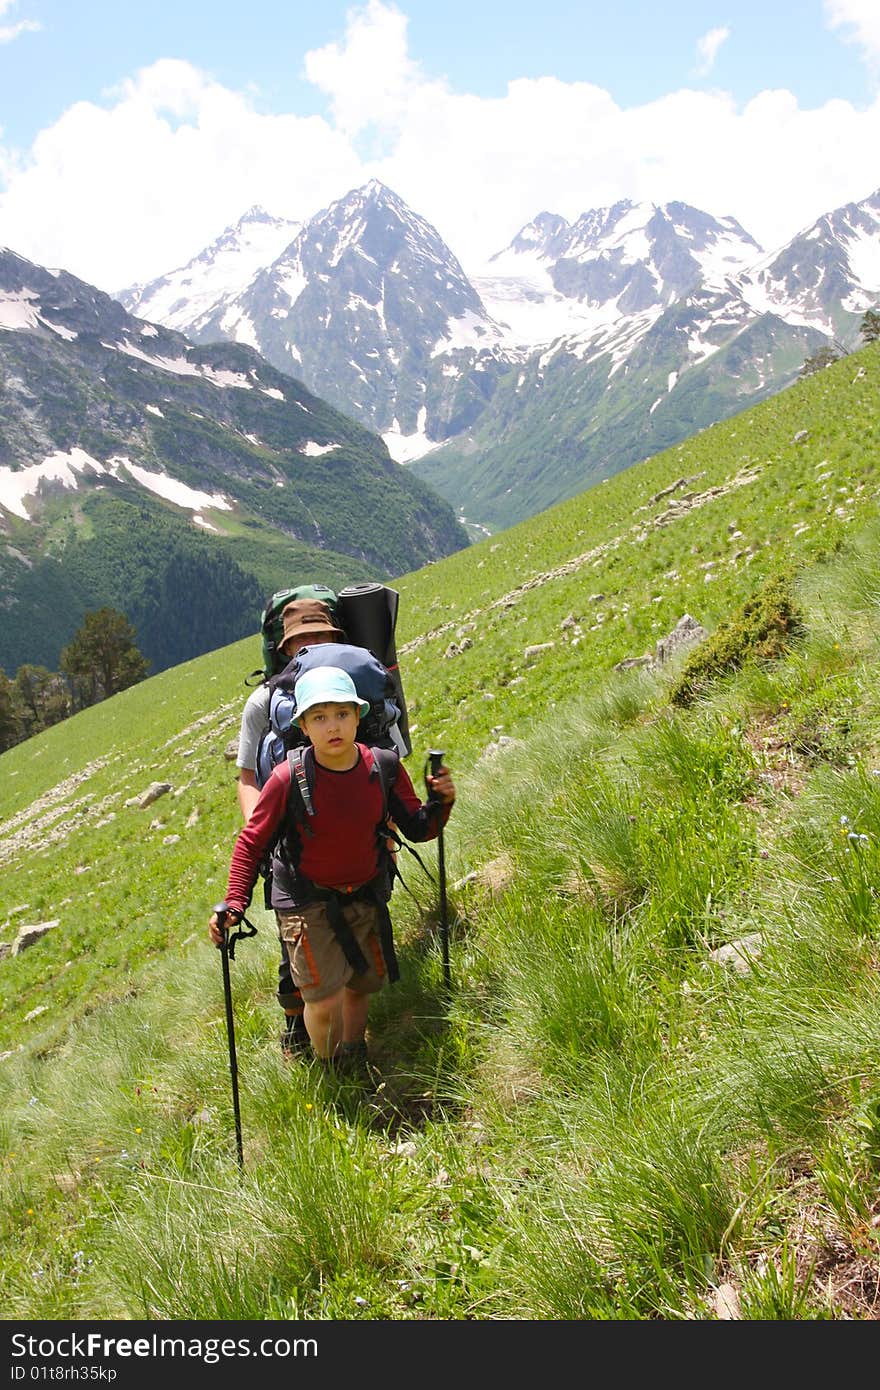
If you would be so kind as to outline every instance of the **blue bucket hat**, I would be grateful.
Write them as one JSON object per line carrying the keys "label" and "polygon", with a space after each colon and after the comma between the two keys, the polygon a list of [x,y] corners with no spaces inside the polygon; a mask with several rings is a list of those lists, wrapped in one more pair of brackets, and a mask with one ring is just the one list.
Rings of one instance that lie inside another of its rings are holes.
{"label": "blue bucket hat", "polygon": [[294,719],[298,722],[303,714],[316,705],[325,703],[356,704],[359,708],[359,717],[363,717],[370,708],[368,703],[360,698],[349,674],[339,667],[321,666],[304,673],[296,683],[294,689],[296,704]]}

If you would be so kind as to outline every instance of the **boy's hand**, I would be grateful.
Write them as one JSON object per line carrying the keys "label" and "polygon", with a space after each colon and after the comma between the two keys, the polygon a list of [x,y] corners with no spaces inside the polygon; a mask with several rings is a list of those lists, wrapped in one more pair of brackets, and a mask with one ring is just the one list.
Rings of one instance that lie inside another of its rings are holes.
{"label": "boy's hand", "polygon": [[445,766],[441,766],[434,775],[429,774],[426,779],[431,797],[438,800],[445,805],[452,805],[455,800],[455,789],[449,769]]}
{"label": "boy's hand", "polygon": [[242,914],[236,909],[220,904],[214,910],[209,922],[209,937],[215,946],[222,946],[226,939],[226,925],[236,926],[241,920]]}
{"label": "boy's hand", "polygon": [[398,831],[395,823],[389,815],[386,819],[386,825],[390,833],[385,841],[386,847],[392,858],[396,862],[398,854]]}

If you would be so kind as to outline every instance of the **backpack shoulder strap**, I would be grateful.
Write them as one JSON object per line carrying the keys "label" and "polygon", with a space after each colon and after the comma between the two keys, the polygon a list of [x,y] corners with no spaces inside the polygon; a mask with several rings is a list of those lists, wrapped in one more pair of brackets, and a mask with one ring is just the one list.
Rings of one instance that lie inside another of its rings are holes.
{"label": "backpack shoulder strap", "polygon": [[[309,746],[298,746],[288,751],[287,756],[291,777],[291,788],[290,805],[294,809],[298,801],[305,815],[314,816],[315,812],[312,799],[309,772],[306,761],[308,753],[310,756],[311,769],[313,775],[313,749]],[[302,821],[303,817],[294,810],[295,818]],[[295,799],[294,788],[300,795]]]}
{"label": "backpack shoulder strap", "polygon": [[[313,833],[308,823],[308,817],[314,813],[309,774],[310,769],[306,762],[306,755],[314,756],[310,744],[305,747],[299,746],[287,752],[287,759],[290,769],[290,786],[284,818],[269,849],[270,853],[279,853],[292,873],[297,874],[303,833],[309,835]],[[311,767],[313,778],[313,761]]]}
{"label": "backpack shoulder strap", "polygon": [[389,796],[396,782],[399,765],[399,756],[396,750],[378,747],[371,747],[375,769],[377,767],[383,794],[383,820],[388,812]]}
{"label": "backpack shoulder strap", "polygon": [[374,758],[374,769],[378,769],[383,795],[383,813],[378,828],[380,848],[386,861],[393,885],[394,880],[398,880],[421,909],[418,899],[406,883],[397,865],[395,855],[389,851],[387,843],[388,838],[392,839],[398,847],[405,849],[416,859],[427,876],[433,880],[433,876],[427,868],[417,851],[402,838],[400,834],[387,823],[389,814],[389,796],[396,782],[400,763],[400,758],[397,750],[373,746],[371,750]]}

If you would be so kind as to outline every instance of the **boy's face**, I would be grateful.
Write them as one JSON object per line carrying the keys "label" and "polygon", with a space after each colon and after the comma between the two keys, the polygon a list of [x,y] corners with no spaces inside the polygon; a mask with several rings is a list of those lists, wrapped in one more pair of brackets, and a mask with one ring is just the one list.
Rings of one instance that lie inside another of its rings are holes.
{"label": "boy's face", "polygon": [[300,719],[300,726],[312,744],[318,761],[327,766],[347,768],[352,765],[359,717],[359,707],[353,703],[342,703],[328,702],[312,706]]}

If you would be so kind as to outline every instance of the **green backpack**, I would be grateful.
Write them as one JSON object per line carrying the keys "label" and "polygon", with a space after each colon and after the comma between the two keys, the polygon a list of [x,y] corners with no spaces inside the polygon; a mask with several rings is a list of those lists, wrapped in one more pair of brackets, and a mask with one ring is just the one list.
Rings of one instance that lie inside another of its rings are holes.
{"label": "green backpack", "polygon": [[269,598],[261,615],[261,631],[263,667],[251,673],[251,677],[259,675],[268,680],[286,665],[288,659],[278,650],[283,636],[283,610],[292,601],[304,599],[314,599],[326,604],[334,618],[338,622],[337,606],[338,600],[336,593],[324,584],[303,584],[297,587],[279,590]]}

